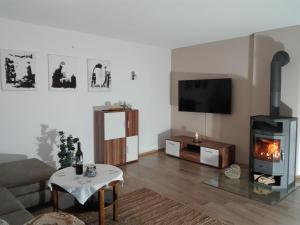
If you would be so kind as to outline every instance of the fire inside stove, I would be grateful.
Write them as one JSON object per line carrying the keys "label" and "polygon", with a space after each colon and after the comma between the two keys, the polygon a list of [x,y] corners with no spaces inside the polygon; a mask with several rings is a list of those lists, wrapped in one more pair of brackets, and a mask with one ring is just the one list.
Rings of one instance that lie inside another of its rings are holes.
{"label": "fire inside stove", "polygon": [[267,161],[279,162],[280,160],[280,140],[275,139],[261,138],[256,138],[254,154],[255,158],[256,158]]}

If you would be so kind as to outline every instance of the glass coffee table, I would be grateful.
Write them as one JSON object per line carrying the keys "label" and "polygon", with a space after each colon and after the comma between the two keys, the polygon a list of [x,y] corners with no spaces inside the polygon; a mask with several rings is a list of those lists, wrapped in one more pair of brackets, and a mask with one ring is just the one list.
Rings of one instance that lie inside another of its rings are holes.
{"label": "glass coffee table", "polygon": [[66,192],[72,195],[80,204],[84,205],[89,198],[98,191],[99,213],[99,225],[104,225],[105,214],[104,212],[105,208],[104,195],[106,188],[111,187],[113,191],[113,202],[109,205],[113,205],[113,219],[118,222],[119,208],[118,195],[119,195],[118,191],[119,183],[123,181],[123,174],[122,170],[117,167],[111,165],[101,164],[96,164],[96,176],[92,177],[88,177],[83,175],[76,175],[75,168],[71,167],[65,168],[54,173],[51,177],[49,181],[49,186],[52,192],[53,202],[53,211],[59,211],[58,196],[58,192]]}

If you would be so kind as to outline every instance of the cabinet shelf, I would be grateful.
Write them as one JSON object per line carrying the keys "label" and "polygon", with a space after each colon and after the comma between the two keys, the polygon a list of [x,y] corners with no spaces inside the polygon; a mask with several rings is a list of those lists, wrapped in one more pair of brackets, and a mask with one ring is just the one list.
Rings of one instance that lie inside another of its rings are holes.
{"label": "cabinet shelf", "polygon": [[200,152],[195,152],[194,150],[190,151],[192,150],[185,148],[180,150],[180,158],[183,159],[198,163],[200,162]]}

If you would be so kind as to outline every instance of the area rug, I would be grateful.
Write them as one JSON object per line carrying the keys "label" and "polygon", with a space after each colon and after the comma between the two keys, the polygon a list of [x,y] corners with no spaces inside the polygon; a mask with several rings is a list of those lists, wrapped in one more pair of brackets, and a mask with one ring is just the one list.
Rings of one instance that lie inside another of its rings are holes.
{"label": "area rug", "polygon": [[[106,218],[105,223],[107,225],[177,225],[226,225],[226,224],[216,219],[203,214],[199,211],[190,208],[182,204],[161,195],[149,189],[143,188],[121,196],[120,201],[120,219],[119,223],[112,221],[112,209],[108,208],[105,213]],[[88,225],[98,225],[98,214],[97,207],[86,206],[68,210],[68,212],[73,214]]]}

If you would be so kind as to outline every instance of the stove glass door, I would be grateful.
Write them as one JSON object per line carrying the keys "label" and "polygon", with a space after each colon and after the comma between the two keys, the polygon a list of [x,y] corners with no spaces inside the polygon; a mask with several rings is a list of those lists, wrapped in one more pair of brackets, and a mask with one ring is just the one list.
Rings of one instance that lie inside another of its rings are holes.
{"label": "stove glass door", "polygon": [[254,157],[261,160],[273,162],[280,162],[281,156],[280,139],[265,138],[259,137],[255,137],[254,150]]}

